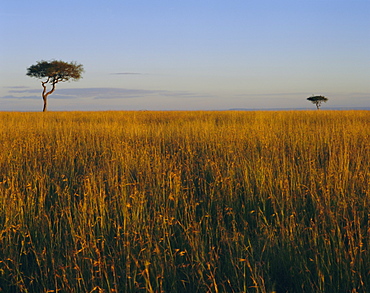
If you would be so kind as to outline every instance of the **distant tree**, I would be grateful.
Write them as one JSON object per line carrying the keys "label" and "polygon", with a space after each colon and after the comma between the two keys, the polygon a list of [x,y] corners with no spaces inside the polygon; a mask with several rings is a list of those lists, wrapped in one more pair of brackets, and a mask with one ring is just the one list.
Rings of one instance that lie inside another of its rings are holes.
{"label": "distant tree", "polygon": [[[46,80],[41,82],[43,89],[42,96],[44,103],[43,112],[47,111],[47,97],[54,92],[56,84],[59,82],[63,82],[71,80],[77,80],[81,78],[84,70],[82,65],[74,62],[69,63],[61,61],[54,60],[52,61],[38,61],[37,64],[30,66],[27,70],[27,76],[34,77],[40,79],[46,78]],[[51,83],[51,89],[47,92],[47,83]]]}
{"label": "distant tree", "polygon": [[306,99],[310,101],[314,104],[315,104],[318,110],[320,109],[321,105],[322,102],[326,103],[328,100],[329,99],[324,96],[312,96]]}

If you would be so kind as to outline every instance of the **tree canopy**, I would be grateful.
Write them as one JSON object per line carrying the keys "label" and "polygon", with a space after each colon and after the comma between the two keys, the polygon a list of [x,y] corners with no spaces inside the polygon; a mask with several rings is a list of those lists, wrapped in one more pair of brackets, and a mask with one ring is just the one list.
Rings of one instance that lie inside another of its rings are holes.
{"label": "tree canopy", "polygon": [[[27,76],[28,76],[40,79],[46,78],[46,81],[41,81],[43,89],[42,96],[44,102],[44,106],[43,110],[45,113],[47,106],[47,96],[54,92],[55,86],[58,82],[63,82],[71,80],[77,80],[81,78],[84,70],[82,65],[75,62],[68,63],[63,61],[54,60],[52,61],[38,61],[37,64],[30,66],[27,70]],[[47,91],[46,86],[47,83],[51,83],[52,87],[50,91]]]}
{"label": "tree canopy", "polygon": [[37,64],[30,66],[27,70],[27,75],[31,77],[40,78],[38,79],[44,78],[48,78],[47,82],[54,83],[63,82],[71,79],[76,80],[81,79],[83,70],[83,66],[74,62],[66,63],[68,62],[54,60],[50,62],[46,61],[38,61]]}
{"label": "tree canopy", "polygon": [[329,99],[324,96],[318,95],[320,96],[312,96],[306,99],[312,102],[314,104],[315,104],[318,110],[320,109],[322,102],[326,103],[328,100]]}

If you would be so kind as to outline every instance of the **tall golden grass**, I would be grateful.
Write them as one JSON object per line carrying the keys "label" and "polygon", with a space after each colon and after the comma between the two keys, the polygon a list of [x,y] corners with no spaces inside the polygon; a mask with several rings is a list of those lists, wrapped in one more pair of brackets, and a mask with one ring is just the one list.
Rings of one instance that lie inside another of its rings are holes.
{"label": "tall golden grass", "polygon": [[370,111],[289,111],[283,112],[112,112],[0,113],[0,292],[10,292],[370,292],[370,168]]}

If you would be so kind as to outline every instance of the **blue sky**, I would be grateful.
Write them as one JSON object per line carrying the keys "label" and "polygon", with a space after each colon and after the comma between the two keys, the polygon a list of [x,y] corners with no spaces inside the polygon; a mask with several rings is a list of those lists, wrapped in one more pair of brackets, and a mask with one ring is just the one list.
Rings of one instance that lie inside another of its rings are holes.
{"label": "blue sky", "polygon": [[40,81],[26,76],[26,68],[40,60],[52,60],[75,61],[84,65],[85,71],[82,80],[58,84],[55,92],[49,96],[49,110],[218,110],[234,108],[264,109],[269,108],[315,108],[305,99],[313,94],[326,95],[330,101],[322,107],[370,107],[370,0],[212,0],[88,0],[45,1],[41,0],[13,0],[3,1],[0,14],[0,111],[41,111],[42,105]]}

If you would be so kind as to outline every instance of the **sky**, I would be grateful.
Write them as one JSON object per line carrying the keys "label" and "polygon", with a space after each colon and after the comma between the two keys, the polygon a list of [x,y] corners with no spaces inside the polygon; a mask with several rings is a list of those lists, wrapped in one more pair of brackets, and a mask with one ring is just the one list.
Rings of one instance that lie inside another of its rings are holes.
{"label": "sky", "polygon": [[74,61],[83,65],[85,70],[82,80],[57,84],[56,90],[48,99],[49,111],[98,110],[208,110],[293,108],[316,108],[305,99],[312,95],[324,95],[330,100],[321,107],[358,108],[370,107],[370,0],[157,0],[66,0],[62,1],[26,0],[0,0],[0,111],[42,111],[41,80],[26,76],[27,68],[39,61],[61,60],[68,62]]}

